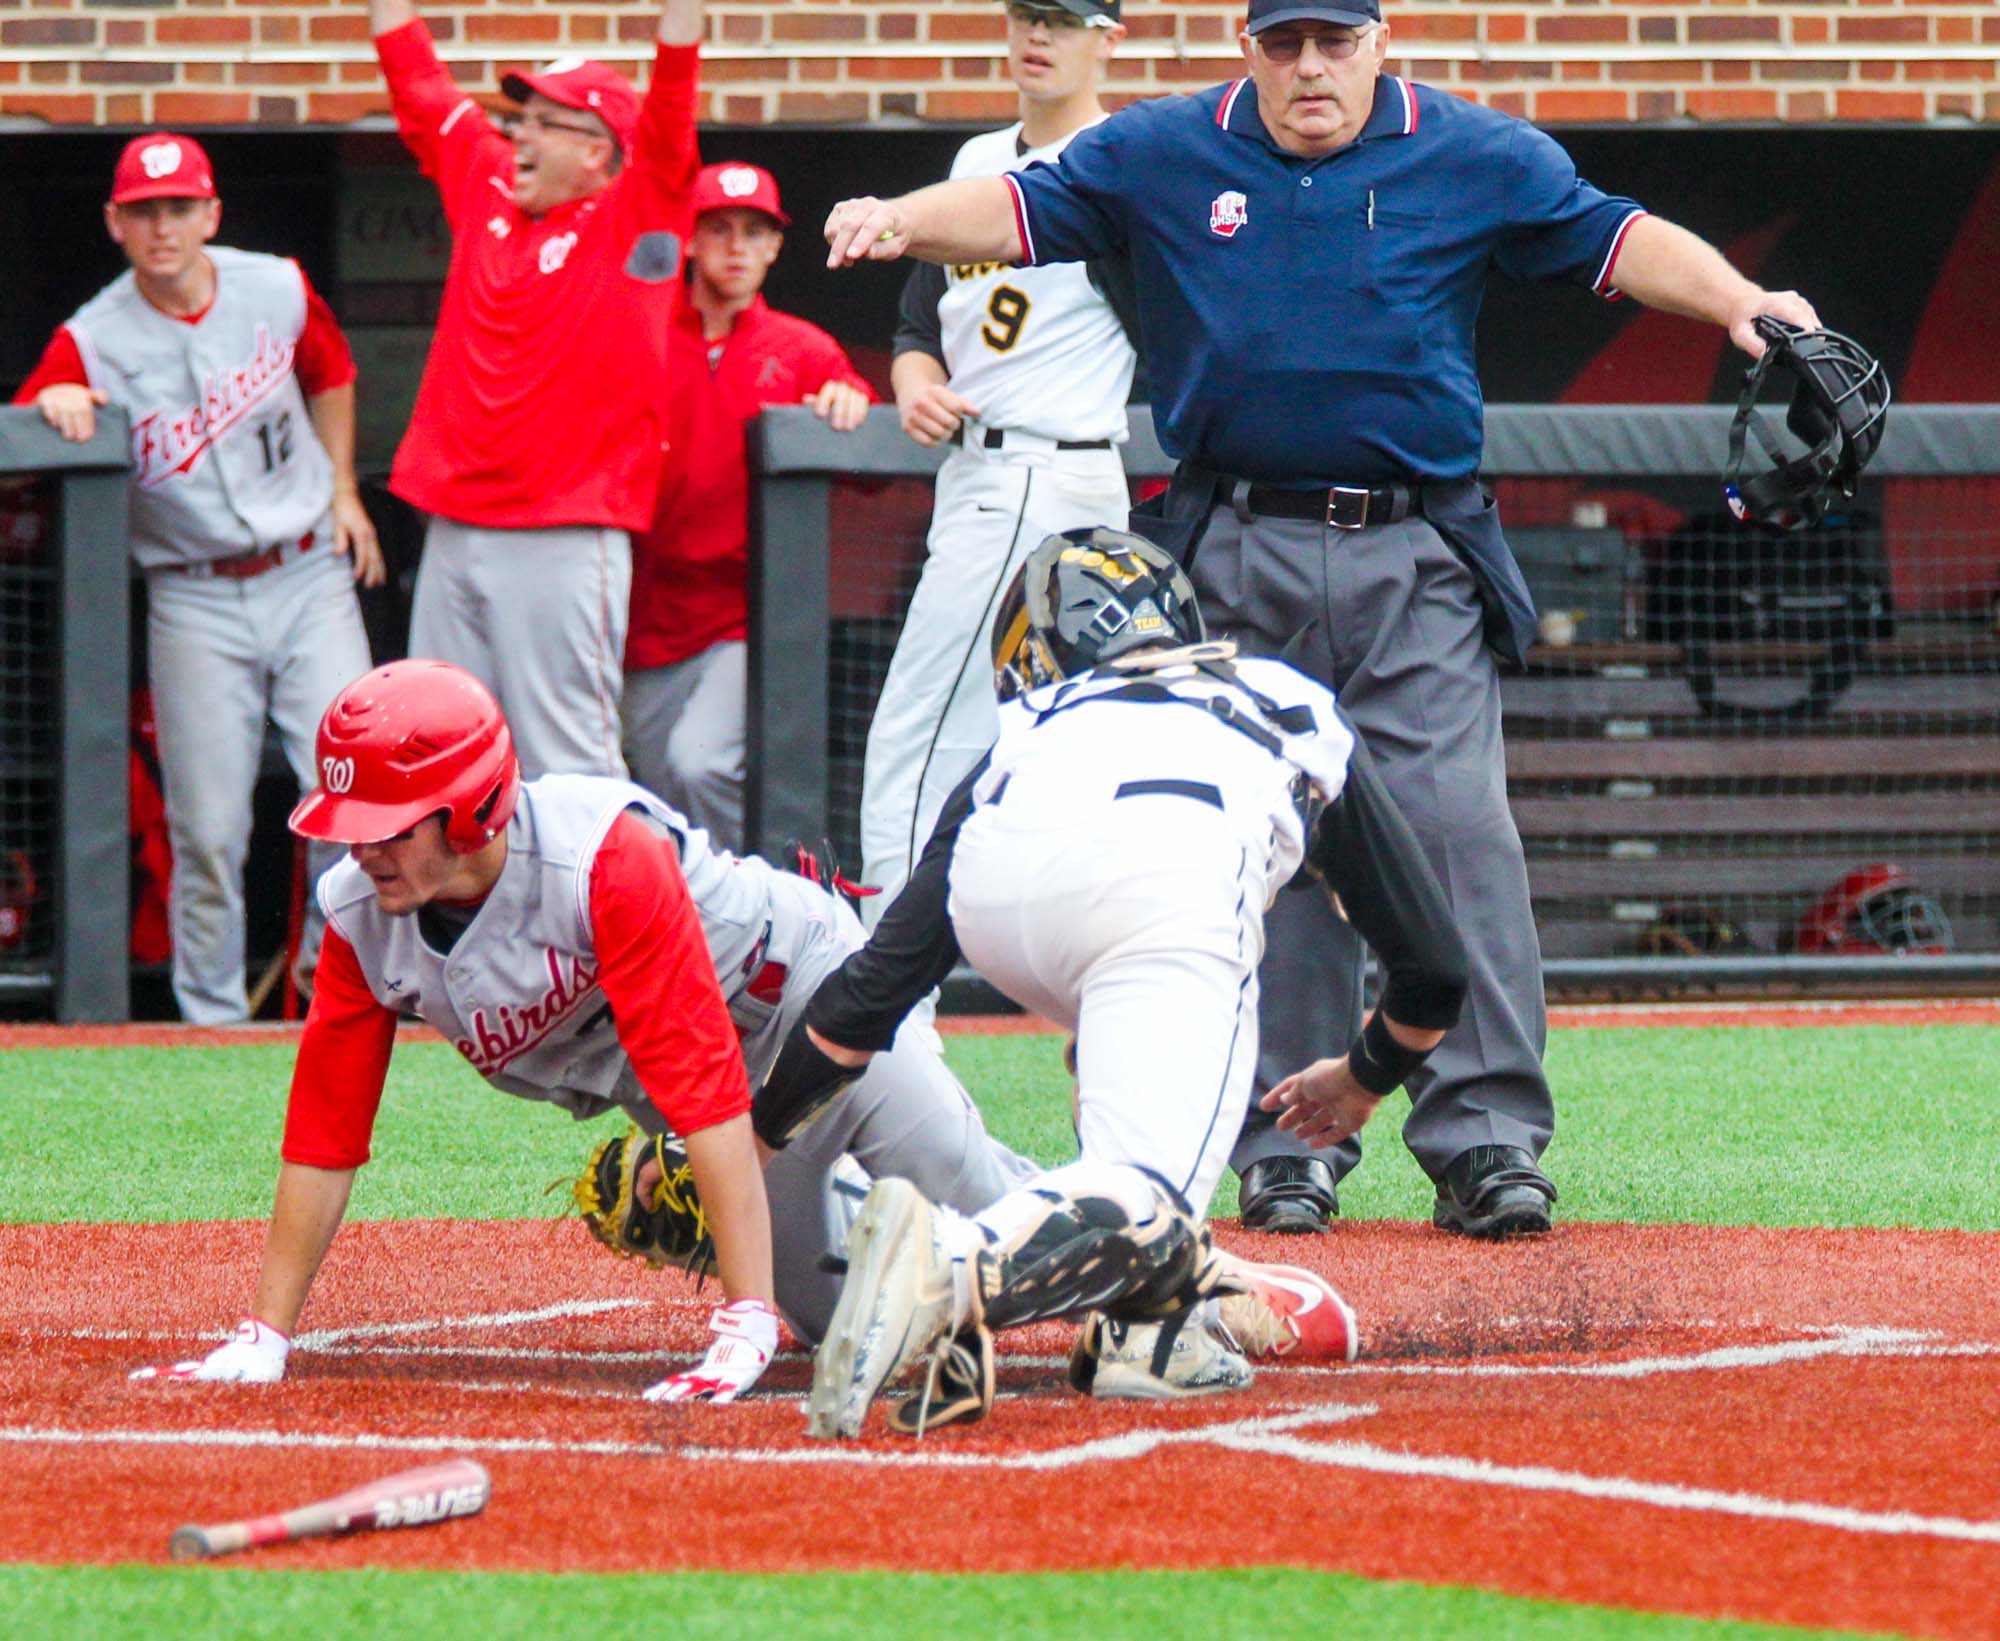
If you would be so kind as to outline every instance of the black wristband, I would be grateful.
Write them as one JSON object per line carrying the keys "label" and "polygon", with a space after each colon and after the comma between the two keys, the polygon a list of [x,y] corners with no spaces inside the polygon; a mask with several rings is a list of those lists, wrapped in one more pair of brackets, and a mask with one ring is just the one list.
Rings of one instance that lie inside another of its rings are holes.
{"label": "black wristband", "polygon": [[1403,1044],[1392,1035],[1380,1009],[1371,1015],[1348,1052],[1349,1073],[1367,1092],[1384,1097],[1399,1088],[1426,1059],[1430,1051],[1413,1049]]}

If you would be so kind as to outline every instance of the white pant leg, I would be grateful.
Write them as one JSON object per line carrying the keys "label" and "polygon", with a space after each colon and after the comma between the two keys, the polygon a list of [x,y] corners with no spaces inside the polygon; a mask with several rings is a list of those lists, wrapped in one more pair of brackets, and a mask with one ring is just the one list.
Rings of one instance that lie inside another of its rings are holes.
{"label": "white pant leg", "polygon": [[[482,678],[494,692],[509,722],[525,779],[547,773],[578,772],[624,777],[619,710],[631,574],[630,538],[625,531],[586,525],[526,530],[486,529],[433,518],[412,619],[411,651],[453,661]],[[433,592],[425,588],[432,551],[441,548],[441,576]]]}
{"label": "white pant leg", "polygon": [[252,795],[261,757],[265,708],[264,666],[259,639],[242,595],[248,583],[160,570],[148,576],[148,658],[167,817],[174,861],[168,906],[173,943],[173,986],[183,1020],[193,1024],[225,1024],[247,1018],[243,873],[252,821]]}
{"label": "white pant leg", "polygon": [[1012,791],[998,807],[977,812],[960,833],[951,875],[950,914],[965,956],[990,981],[1021,1004],[1072,1028],[1078,1036],[1078,1130],[1083,1160],[1146,1167],[1164,1177],[1204,1215],[1247,1108],[1257,1051],[1257,964],[1262,954],[1262,862],[1251,862],[1217,810],[1180,796],[1132,798],[1042,825],[1032,813],[1009,823]]}
{"label": "white pant leg", "polygon": [[[269,671],[269,712],[302,793],[317,784],[315,750],[318,725],[334,695],[369,669],[372,661],[347,558],[316,550],[292,564],[248,584],[266,635]],[[313,888],[321,874],[345,852],[339,845],[308,845],[308,885],[305,924],[300,947],[300,969],[309,975],[315,967],[325,921]]]}
{"label": "white pant leg", "polygon": [[1087,525],[1126,525],[1130,496],[1119,456],[1112,450],[1014,456],[960,449],[947,459],[938,476],[928,555],[871,722],[865,756],[861,825],[864,882],[883,888],[864,914],[873,920],[907,879],[947,797],[990,746],[997,728],[991,657],[991,627],[1001,596],[1025,555],[1051,532]]}

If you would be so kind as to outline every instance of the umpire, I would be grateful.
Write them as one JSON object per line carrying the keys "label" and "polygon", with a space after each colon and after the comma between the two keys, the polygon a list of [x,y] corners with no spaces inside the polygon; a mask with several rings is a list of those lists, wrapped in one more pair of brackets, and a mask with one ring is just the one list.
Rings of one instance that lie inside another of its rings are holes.
{"label": "umpire", "polygon": [[[1437,1186],[1436,1225],[1484,1237],[1547,1231],[1556,1190],[1538,1168],[1555,1119],[1542,1061],[1546,1011],[1524,857],[1506,802],[1498,661],[1519,664],[1535,630],[1531,598],[1475,475],[1484,444],[1473,335],[1488,273],[1573,283],[1728,327],[1739,348],[1761,354],[1751,321],[1761,313],[1817,329],[1810,304],[1751,284],[1701,239],[1579,179],[1564,149],[1529,124],[1382,72],[1390,37],[1376,0],[1251,0],[1241,43],[1249,78],[1194,96],[1139,103],[1073,140],[1057,165],[837,205],[827,224],[831,267],[866,259],[1066,261],[1131,256],[1161,441],[1181,465],[1149,529],[1186,562],[1212,625],[1252,654],[1280,655],[1332,686],[1430,857],[1470,953],[1470,994],[1460,1022],[1411,1082],[1405,1141]],[[1272,909],[1263,967],[1261,1091],[1294,1066],[1340,1052],[1361,1018],[1361,945],[1316,895],[1285,894]],[[1235,1148],[1247,1224],[1315,1230],[1335,1208],[1335,1181],[1360,1155],[1349,1140],[1326,1163],[1259,1124]],[[1350,977],[1345,989],[1326,986],[1328,965]]]}

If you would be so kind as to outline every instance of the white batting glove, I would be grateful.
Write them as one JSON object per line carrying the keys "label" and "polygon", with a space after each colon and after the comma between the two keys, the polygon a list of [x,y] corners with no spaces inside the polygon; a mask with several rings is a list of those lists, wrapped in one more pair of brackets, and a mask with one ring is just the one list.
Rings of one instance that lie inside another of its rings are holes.
{"label": "white batting glove", "polygon": [[674,1402],[705,1399],[717,1404],[726,1404],[754,1385],[777,1351],[779,1332],[778,1318],[769,1306],[757,1299],[743,1299],[720,1307],[711,1314],[708,1325],[715,1338],[700,1364],[664,1379],[642,1393],[651,1402]]}
{"label": "white batting glove", "polygon": [[129,1376],[133,1381],[191,1381],[264,1384],[278,1382],[284,1375],[291,1343],[288,1336],[252,1318],[241,1320],[232,1338],[202,1358],[182,1361],[165,1368],[143,1367]]}

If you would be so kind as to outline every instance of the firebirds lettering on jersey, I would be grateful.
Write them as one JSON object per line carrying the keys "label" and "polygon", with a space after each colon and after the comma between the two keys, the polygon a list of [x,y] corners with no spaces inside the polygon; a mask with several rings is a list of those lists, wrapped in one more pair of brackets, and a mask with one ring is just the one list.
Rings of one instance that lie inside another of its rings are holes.
{"label": "firebirds lettering on jersey", "polygon": [[565,956],[550,948],[543,953],[551,985],[539,1000],[515,1008],[502,1004],[495,1009],[490,1024],[486,1009],[475,1007],[469,1018],[470,1035],[455,1040],[455,1047],[481,1075],[497,1072],[544,1041],[598,992],[599,966],[580,955]]}
{"label": "firebirds lettering on jersey", "polygon": [[297,343],[275,340],[267,326],[260,323],[255,326],[255,346],[245,364],[208,373],[201,382],[199,402],[177,413],[153,411],[134,421],[131,434],[136,483],[149,491],[172,479],[188,475],[221,436],[265,402],[291,378]]}

